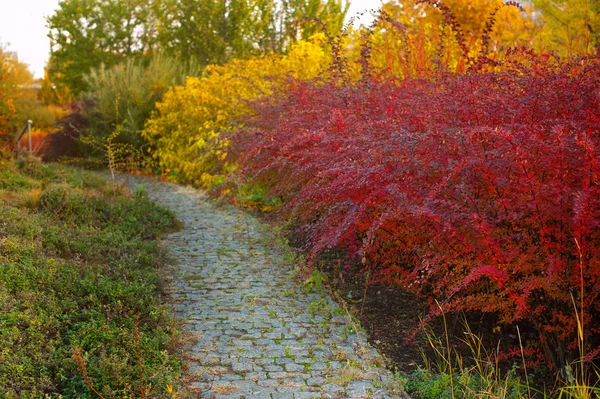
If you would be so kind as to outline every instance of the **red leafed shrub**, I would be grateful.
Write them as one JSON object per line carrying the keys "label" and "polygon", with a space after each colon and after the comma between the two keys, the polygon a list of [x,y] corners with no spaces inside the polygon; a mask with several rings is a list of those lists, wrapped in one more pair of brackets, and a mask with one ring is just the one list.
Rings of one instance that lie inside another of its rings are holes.
{"label": "red leafed shrub", "polygon": [[382,282],[400,284],[431,301],[438,300],[447,311],[463,310],[496,313],[501,323],[527,322],[539,331],[540,347],[550,362],[561,369],[578,348],[574,302],[584,323],[588,351],[600,347],[600,63],[596,60],[556,67],[540,67],[540,62],[508,69],[495,74],[479,72],[458,76],[443,76],[431,81],[409,80],[397,84],[367,81],[350,87],[326,82],[293,84],[288,92],[256,104],[258,118],[247,122],[245,131],[231,137],[241,159],[240,173],[250,182],[258,185],[284,200],[278,217],[292,221],[306,240],[306,248],[312,256],[330,248],[344,249],[350,261],[360,261]]}

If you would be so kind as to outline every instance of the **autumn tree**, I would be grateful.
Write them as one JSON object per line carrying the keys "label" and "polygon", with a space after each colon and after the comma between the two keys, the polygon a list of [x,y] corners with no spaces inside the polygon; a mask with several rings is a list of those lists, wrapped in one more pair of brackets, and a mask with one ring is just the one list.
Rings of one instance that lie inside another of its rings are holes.
{"label": "autumn tree", "polygon": [[47,115],[42,112],[38,112],[42,105],[38,98],[33,75],[26,64],[20,62],[16,53],[4,51],[0,54],[0,91],[4,96],[0,110],[0,115],[2,115],[5,123],[4,129],[6,133],[13,133],[25,124],[28,119],[32,119],[34,115],[38,116],[35,120],[41,120],[43,124],[47,124]]}
{"label": "autumn tree", "polygon": [[41,87],[37,97],[46,105],[51,105],[66,106],[73,100],[73,96],[68,86],[63,83],[60,83],[60,73],[58,79],[53,79],[49,71],[51,69],[48,65],[44,70],[44,76],[41,82]]}
{"label": "autumn tree", "polygon": [[46,107],[38,97],[39,87],[37,82],[26,64],[20,61],[16,53],[8,51],[0,45],[0,142],[7,142],[14,141],[16,133],[23,128],[27,120],[34,120],[34,135],[37,129],[47,129],[54,123],[58,110],[51,107]]}
{"label": "autumn tree", "polygon": [[368,38],[372,66],[375,70],[388,76],[404,78],[415,76],[422,76],[441,67],[451,70],[464,69],[467,65],[466,58],[475,59],[488,51],[495,57],[500,57],[510,47],[527,45],[535,33],[536,26],[530,12],[513,6],[507,6],[500,0],[477,0],[471,1],[459,0],[433,1],[403,0],[389,2],[384,4],[375,23],[368,32],[364,29],[361,35]]}
{"label": "autumn tree", "polygon": [[600,53],[600,2],[596,0],[532,0],[538,12],[539,21],[543,26],[536,44],[543,50],[553,50],[559,54],[569,57],[588,54]]}
{"label": "autumn tree", "polygon": [[[227,2],[220,0],[199,1],[191,0],[165,0],[157,8],[160,31],[159,37],[161,45],[170,53],[195,58],[204,64],[223,63],[231,56],[235,57],[253,51],[251,36],[261,32],[260,28],[255,30],[258,21],[254,21],[251,17],[251,4],[243,0],[234,0]],[[269,8],[263,7],[253,11],[261,17],[268,16]]]}
{"label": "autumn tree", "polygon": [[[324,28],[331,34],[335,34],[342,29],[347,11],[349,7],[349,0],[287,0],[282,3],[284,18],[282,24],[285,28],[284,33],[291,38],[296,38],[300,36],[305,40],[309,39],[315,33]],[[313,20],[312,24],[306,23],[307,20]],[[317,19],[320,23],[314,23]]]}

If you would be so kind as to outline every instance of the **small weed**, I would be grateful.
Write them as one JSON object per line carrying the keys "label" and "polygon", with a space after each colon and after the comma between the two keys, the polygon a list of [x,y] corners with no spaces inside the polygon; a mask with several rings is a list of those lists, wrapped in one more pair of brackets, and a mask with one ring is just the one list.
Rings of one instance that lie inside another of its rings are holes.
{"label": "small weed", "polygon": [[399,375],[398,379],[409,394],[426,399],[440,398],[445,399],[464,397],[510,399],[533,398],[532,390],[517,377],[516,368],[502,374],[498,364],[498,353],[488,353],[484,347],[480,338],[472,333],[470,329],[466,324],[464,342],[470,350],[473,363],[471,366],[467,366],[462,357],[455,349],[451,347],[446,338],[436,336],[430,328],[424,329],[427,339],[435,354],[433,363],[424,357],[426,367],[420,367],[410,375]]}
{"label": "small weed", "polygon": [[256,305],[256,301],[260,298],[256,296],[249,296],[245,298],[245,301],[251,305],[251,306],[255,306]]}
{"label": "small weed", "polygon": [[216,385],[211,388],[212,391],[218,394],[222,395],[226,395],[231,394],[239,390],[239,388],[235,386],[227,384],[222,384],[224,385]]}
{"label": "small weed", "polygon": [[139,198],[143,198],[147,196],[147,193],[143,184],[142,184],[138,186],[136,190],[135,196]]}
{"label": "small weed", "polygon": [[307,279],[305,279],[304,284],[304,288],[307,293],[310,292],[320,291],[323,288],[323,284],[327,282],[327,276],[317,269],[315,267],[311,272]]}
{"label": "small weed", "polygon": [[307,308],[308,312],[309,312],[314,315],[315,313],[320,312],[327,310],[327,306],[324,298],[321,298],[321,299],[317,301],[317,300],[312,301]]}
{"label": "small weed", "polygon": [[363,378],[364,374],[362,370],[347,362],[342,369],[338,372],[336,376],[331,379],[330,382],[341,386],[345,386],[351,382],[358,380]]}

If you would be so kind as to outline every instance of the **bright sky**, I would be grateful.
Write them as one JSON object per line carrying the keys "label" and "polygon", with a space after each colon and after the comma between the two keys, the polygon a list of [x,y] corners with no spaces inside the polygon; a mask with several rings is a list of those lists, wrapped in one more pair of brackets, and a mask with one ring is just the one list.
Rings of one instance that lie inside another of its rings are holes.
{"label": "bright sky", "polygon": [[[43,78],[44,68],[49,55],[50,44],[48,38],[45,17],[51,15],[58,6],[59,0],[0,0],[0,42],[11,51],[17,52],[20,60],[29,65],[29,69],[33,72],[36,78]],[[352,16],[366,9],[379,8],[381,0],[351,0],[351,5],[348,16]],[[364,17],[358,22],[367,24],[372,20],[368,17]]]}
{"label": "bright sky", "polygon": [[[379,9],[382,4],[382,0],[350,0],[351,3],[349,11],[347,15],[347,19],[350,17],[354,16],[358,13],[367,10],[375,9]],[[368,25],[372,22],[373,18],[369,15],[365,15],[356,21],[360,24]],[[388,2],[391,0],[387,0],[384,2]],[[0,0],[1,1],[5,0]]]}
{"label": "bright sky", "polygon": [[34,73],[35,77],[43,77],[44,67],[48,57],[50,48],[46,25],[45,17],[51,15],[58,6],[59,0],[0,0],[0,42],[11,51],[17,52],[20,60],[29,65],[29,69]]}

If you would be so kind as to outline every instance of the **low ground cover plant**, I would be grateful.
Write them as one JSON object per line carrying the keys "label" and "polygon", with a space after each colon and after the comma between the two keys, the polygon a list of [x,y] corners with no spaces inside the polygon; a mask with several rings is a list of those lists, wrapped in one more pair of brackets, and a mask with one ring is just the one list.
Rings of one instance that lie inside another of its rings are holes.
{"label": "low ground cover plant", "polygon": [[[436,300],[444,311],[482,312],[496,315],[497,327],[519,325],[535,330],[538,338],[526,343],[526,353],[558,370],[568,381],[572,362],[580,358],[583,341],[585,360],[591,362],[600,350],[599,323],[600,266],[599,93],[600,64],[596,58],[564,63],[551,62],[527,52],[514,52],[495,73],[473,71],[463,75],[440,74],[431,79],[390,82],[367,79],[358,84],[298,83],[272,99],[255,104],[255,119],[246,121],[246,130],[231,137],[242,164],[240,171],[247,181],[283,201],[277,217],[288,222],[303,238],[310,258],[333,248],[344,251],[349,263],[358,262],[381,283],[399,284],[431,302],[433,316],[439,312]],[[585,327],[579,333],[578,322]]]}
{"label": "low ground cover plant", "polygon": [[155,239],[177,225],[172,212],[155,205],[142,195],[132,197],[118,187],[110,184],[104,177],[65,166],[43,165],[31,160],[0,160],[0,398],[32,398],[61,395],[65,398],[98,398],[92,387],[103,397],[168,397],[165,387],[178,377],[181,364],[177,354],[170,354],[172,314],[160,300],[159,268],[166,262]]}

